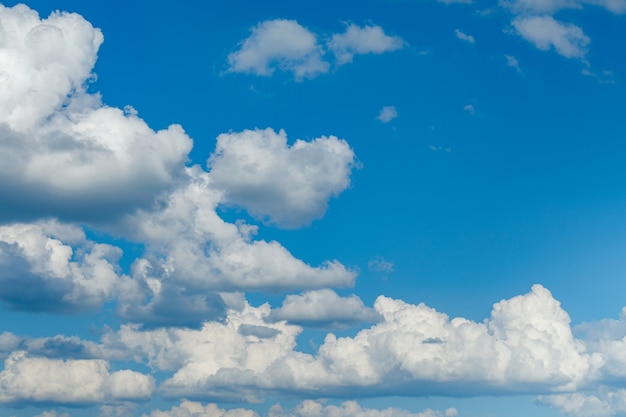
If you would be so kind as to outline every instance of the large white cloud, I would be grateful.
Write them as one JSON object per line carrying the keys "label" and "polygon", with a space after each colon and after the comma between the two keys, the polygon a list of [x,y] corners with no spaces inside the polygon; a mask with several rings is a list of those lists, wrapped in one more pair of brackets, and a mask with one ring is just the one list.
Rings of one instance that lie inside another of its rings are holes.
{"label": "large white cloud", "polygon": [[311,78],[321,73],[328,72],[329,64],[322,58],[323,50],[318,44],[316,35],[293,20],[277,19],[261,22],[256,27],[251,29],[252,35],[242,42],[239,50],[229,55],[230,70],[234,72],[248,72],[258,75],[267,76],[272,75],[276,68],[293,73],[296,79],[301,80],[305,78]]}
{"label": "large white cloud", "polygon": [[85,84],[91,75],[99,47],[103,40],[102,33],[77,14],[53,12],[47,19],[40,19],[36,12],[23,5],[10,8],[0,5],[0,79],[2,90],[0,97],[0,192],[4,196],[0,211],[0,220],[6,219],[47,217],[51,215],[92,220],[115,215],[151,200],[154,194],[173,184],[187,158],[192,142],[179,125],[155,133],[133,110],[127,112],[102,105],[100,97],[86,92]]}
{"label": "large white cloud", "polygon": [[551,16],[544,15],[542,16],[521,16],[514,19],[512,23],[515,29],[520,36],[531,43],[540,50],[549,50],[553,48],[556,52],[565,57],[572,58],[584,59],[590,40],[585,34],[581,28],[573,24],[564,23],[556,20]]}
{"label": "large white cloud", "polygon": [[107,362],[102,360],[64,360],[30,357],[24,352],[17,351],[5,360],[4,368],[0,373],[0,402],[15,405],[30,403],[89,404],[126,400],[130,401],[148,399],[154,391],[154,379],[150,376],[128,370],[109,372],[109,366]]}
{"label": "large white cloud", "polygon": [[288,145],[286,133],[282,130],[277,133],[271,129],[247,131],[218,135],[216,149],[209,160],[210,176],[214,185],[223,190],[225,202],[244,206],[251,214],[262,218],[266,217],[272,222],[284,227],[291,228],[301,226],[321,217],[326,212],[328,199],[344,191],[350,185],[350,175],[354,165],[354,152],[345,141],[332,136],[318,138],[311,141],[296,140],[292,145]]}
{"label": "large white cloud", "polygon": [[361,27],[354,24],[350,24],[344,33],[333,35],[328,43],[328,47],[335,55],[339,65],[352,62],[354,55],[359,54],[379,54],[400,49],[404,47],[405,43],[403,39],[399,37],[386,35],[380,26],[372,25]]}
{"label": "large white cloud", "polygon": [[373,309],[365,307],[361,299],[357,296],[341,297],[335,292],[329,289],[323,289],[306,292],[302,294],[286,296],[280,308],[273,310],[269,317],[273,320],[285,320],[291,323],[306,326],[332,328],[342,328],[357,325],[363,322],[376,322],[381,318]]}
{"label": "large white cloud", "polygon": [[384,320],[352,337],[338,337],[329,333],[315,354],[306,354],[295,350],[299,327],[271,321],[271,311],[267,305],[256,307],[247,306],[241,311],[231,311],[223,323],[206,323],[201,330],[179,329],[144,330],[127,325],[116,333],[108,335],[103,344],[123,345],[148,361],[149,366],[174,373],[161,387],[165,395],[240,399],[255,401],[265,394],[279,392],[309,396],[414,395],[446,394],[451,395],[474,395],[500,393],[548,393],[571,392],[593,382],[602,363],[600,355],[587,353],[582,343],[571,335],[568,316],[546,288],[535,285],[530,293],[495,303],[491,318],[481,323],[459,318],[452,319],[422,304],[414,305],[380,296],[374,306]]}

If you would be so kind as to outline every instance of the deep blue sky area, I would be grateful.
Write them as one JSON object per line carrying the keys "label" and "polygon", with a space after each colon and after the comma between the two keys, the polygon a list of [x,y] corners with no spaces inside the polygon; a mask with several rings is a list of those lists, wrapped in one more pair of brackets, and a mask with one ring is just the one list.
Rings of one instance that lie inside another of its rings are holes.
{"label": "deep blue sky area", "polygon": [[33,1],[0,3],[0,324],[0,415],[20,417],[236,417],[256,413],[255,417],[354,416],[383,417],[626,416],[626,360],[622,357],[626,298],[626,117],[625,1],[539,0],[387,0],[297,2],[209,1]]}

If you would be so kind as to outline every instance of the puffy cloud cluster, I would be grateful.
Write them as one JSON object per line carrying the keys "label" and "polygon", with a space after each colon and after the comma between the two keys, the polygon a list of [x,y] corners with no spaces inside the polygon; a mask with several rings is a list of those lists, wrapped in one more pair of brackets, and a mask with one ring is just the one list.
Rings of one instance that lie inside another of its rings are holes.
{"label": "puffy cloud cluster", "polygon": [[0,277],[0,299],[10,307],[14,309],[73,313],[97,308],[117,295],[121,288],[130,285],[128,277],[118,274],[117,261],[121,254],[120,249],[110,245],[96,243],[87,239],[82,229],[75,226],[61,224],[53,221],[28,224],[22,223],[0,226],[0,266],[2,270]]}
{"label": "puffy cloud cluster", "polygon": [[123,370],[110,373],[108,362],[101,360],[65,360],[31,357],[24,352],[17,351],[5,360],[4,368],[0,373],[0,403],[16,405],[30,403],[92,404],[123,400],[130,401],[146,399],[153,393],[155,386],[153,378],[134,371]]}
{"label": "puffy cloud cluster", "polygon": [[[161,386],[165,395],[212,398],[228,398],[253,401],[268,393],[279,392],[309,396],[374,395],[406,394],[423,395],[443,393],[450,395],[476,395],[490,393],[513,393],[570,392],[594,381],[603,362],[599,355],[586,352],[583,344],[572,336],[567,313],[545,288],[535,284],[530,293],[495,304],[490,319],[480,323],[460,318],[453,319],[422,304],[416,306],[380,295],[374,307],[381,322],[358,332],[354,337],[339,337],[329,333],[315,355],[296,351],[296,339],[302,328],[276,320],[268,305],[254,307],[247,305],[240,311],[231,310],[223,322],[205,323],[201,329],[161,329],[145,331],[135,326],[125,326],[118,332],[107,335],[103,345],[124,346],[155,369],[174,372]],[[298,302],[311,311],[308,320],[323,318],[322,314],[309,306],[316,306],[310,294],[286,300],[281,313],[287,317],[291,303]]]}
{"label": "puffy cloud cluster", "polygon": [[345,141],[332,136],[318,138],[308,142],[297,140],[291,146],[287,144],[287,137],[284,131],[277,133],[270,129],[223,134],[218,137],[215,151],[209,159],[210,176],[215,186],[223,190],[225,202],[245,207],[250,213],[261,218],[267,217],[273,223],[290,228],[297,227],[322,217],[326,210],[328,199],[344,191],[350,184],[349,176],[354,165],[354,152]]}
{"label": "puffy cloud cluster", "polygon": [[238,50],[230,54],[228,58],[230,71],[249,73],[261,76],[271,76],[276,69],[292,73],[297,81],[315,77],[330,70],[330,62],[323,57],[329,50],[335,55],[337,66],[352,62],[354,54],[379,54],[400,49],[406,44],[401,38],[386,35],[380,26],[371,25],[360,27],[354,24],[349,24],[344,33],[332,35],[325,48],[317,40],[318,36],[294,20],[276,19],[261,22],[251,30],[251,35],[241,43]]}
{"label": "puffy cloud cluster", "polygon": [[10,8],[0,5],[0,60],[2,91],[0,98],[0,192],[3,196],[0,219],[29,219],[45,216],[90,220],[107,218],[150,202],[154,194],[172,185],[177,178],[193,143],[180,126],[174,125],[156,133],[132,111],[127,112],[102,105],[99,96],[86,92],[85,84],[91,76],[98,49],[103,40],[102,33],[77,14],[56,12],[41,20],[36,12],[23,5]]}
{"label": "puffy cloud cluster", "polygon": [[[457,409],[449,408],[443,412],[429,409],[416,413],[394,408],[389,408],[382,410],[361,407],[356,401],[347,401],[339,405],[326,405],[319,401],[307,400],[290,410],[284,410],[280,404],[273,405],[265,416],[270,417],[445,417],[454,417],[458,415]],[[255,411],[240,408],[228,410],[221,409],[214,404],[208,404],[204,407],[200,402],[184,401],[179,406],[175,406],[167,411],[154,411],[142,417],[259,417]]]}

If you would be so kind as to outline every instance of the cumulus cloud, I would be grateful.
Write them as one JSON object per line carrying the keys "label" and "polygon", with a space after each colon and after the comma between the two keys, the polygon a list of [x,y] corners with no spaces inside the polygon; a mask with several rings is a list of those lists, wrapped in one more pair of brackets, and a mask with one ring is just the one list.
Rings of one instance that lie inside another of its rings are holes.
{"label": "cumulus cloud", "polygon": [[124,286],[130,285],[128,277],[118,274],[117,261],[121,255],[121,249],[110,245],[96,243],[87,239],[81,229],[75,226],[62,224],[53,221],[31,224],[13,224],[0,227],[0,262],[3,272],[0,276],[0,298],[9,308],[21,310],[75,313],[87,310],[94,310],[115,297]]}
{"label": "cumulus cloud", "polygon": [[208,162],[212,183],[224,193],[223,201],[244,207],[254,216],[267,219],[273,223],[286,228],[293,228],[308,224],[324,215],[329,197],[336,196],[347,188],[351,182],[349,178],[354,165],[354,152],[345,141],[332,136],[318,138],[309,142],[297,140],[291,145],[287,145],[287,134],[283,131],[276,133],[272,128],[263,130],[246,130],[242,132],[218,135],[216,148]]}
{"label": "cumulus cloud", "polygon": [[319,401],[307,400],[290,410],[285,410],[279,405],[275,405],[269,410],[268,417],[445,417],[457,416],[455,408],[449,408],[443,412],[431,409],[427,409],[416,413],[405,410],[390,407],[382,410],[369,408],[364,408],[355,401],[348,401],[344,402],[339,405],[326,405]]}
{"label": "cumulus cloud", "polygon": [[475,43],[475,38],[471,35],[466,34],[462,32],[458,29],[455,29],[455,34],[458,39],[465,41],[469,43]]}
{"label": "cumulus cloud", "polygon": [[[224,322],[205,323],[201,329],[165,329],[145,331],[133,326],[125,326],[102,342],[126,346],[140,357],[146,357],[149,365],[158,370],[171,370],[174,375],[160,386],[166,396],[188,396],[256,401],[269,391],[320,397],[348,395],[430,395],[444,392],[449,395],[472,395],[500,393],[552,393],[571,392],[593,381],[602,362],[600,355],[586,353],[583,344],[572,335],[567,314],[546,288],[536,284],[529,293],[496,303],[489,319],[480,323],[461,318],[451,318],[422,304],[414,305],[380,296],[373,307],[382,318],[380,322],[359,332],[353,337],[338,337],[330,332],[315,354],[306,354],[295,350],[300,327],[272,321],[269,305],[254,307],[248,305],[241,311],[230,311]],[[260,336],[240,329],[243,324],[264,327],[275,330]]]}
{"label": "cumulus cloud", "polygon": [[530,42],[538,49],[547,51],[553,49],[559,54],[567,58],[573,58],[584,59],[590,40],[584,33],[581,28],[575,25],[560,22],[549,16],[522,16],[514,19],[513,24],[514,28],[521,37]]}
{"label": "cumulus cloud", "polygon": [[397,117],[398,115],[397,111],[395,107],[396,106],[384,106],[380,111],[378,117],[377,115],[377,120],[381,121],[383,123],[387,123],[391,121]]}
{"label": "cumulus cloud", "polygon": [[542,404],[555,408],[565,414],[577,417],[612,417],[618,415],[624,415],[626,412],[626,390],[621,389],[613,392],[604,392],[597,395],[591,395],[583,393],[576,393],[546,396],[539,396],[538,401]]}
{"label": "cumulus cloud", "polygon": [[385,260],[384,258],[378,258],[372,259],[368,262],[368,268],[370,271],[386,273],[392,273],[394,270],[394,266],[393,262]]}
{"label": "cumulus cloud", "polygon": [[229,55],[228,59],[231,72],[246,72],[263,76],[271,76],[276,69],[292,72],[296,79],[312,78],[321,73],[327,72],[330,64],[322,59],[324,51],[318,43],[316,35],[293,20],[276,19],[262,22],[255,27],[251,29],[252,34],[241,44],[239,49]]}
{"label": "cumulus cloud", "polygon": [[373,25],[361,27],[351,23],[343,34],[334,34],[328,43],[328,48],[335,54],[338,64],[341,65],[352,62],[354,55],[359,54],[379,54],[400,49],[404,47],[405,43],[403,39],[399,37],[386,35],[381,27]]}
{"label": "cumulus cloud", "polygon": [[204,407],[201,403],[184,400],[179,406],[175,406],[167,411],[161,411],[157,410],[153,411],[148,415],[144,413],[143,417],[258,417],[258,414],[254,411],[240,408],[236,409],[226,410],[220,408],[215,404],[208,404]]}
{"label": "cumulus cloud", "polygon": [[341,297],[335,292],[329,289],[310,291],[297,295],[287,295],[281,307],[271,312],[270,319],[275,320],[285,320],[291,323],[306,326],[329,328],[342,328],[357,325],[363,322],[377,322],[380,318],[373,309],[365,307],[361,299],[357,296]]}
{"label": "cumulus cloud", "polygon": [[10,8],[0,5],[0,19],[3,23],[3,36],[0,45],[0,66],[3,93],[0,97],[0,192],[3,196],[0,219],[30,219],[52,215],[69,219],[94,220],[112,216],[150,202],[154,194],[174,184],[191,148],[191,140],[178,125],[156,132],[135,114],[102,105],[98,95],[88,94],[85,86],[95,62],[98,49],[103,40],[102,34],[77,14],[54,12],[46,19],[40,19],[36,12],[23,5]]}
{"label": "cumulus cloud", "polygon": [[272,76],[276,70],[291,72],[297,81],[318,76],[329,71],[330,63],[325,57],[328,50],[335,55],[337,66],[352,62],[355,54],[378,54],[403,48],[405,42],[399,37],[387,36],[380,26],[372,25],[361,27],[354,24],[349,25],[344,33],[332,35],[325,46],[318,44],[318,36],[304,27],[294,20],[277,19],[261,22],[251,30],[252,34],[240,44],[239,49],[228,56],[229,72],[249,73],[260,76]]}
{"label": "cumulus cloud", "polygon": [[153,392],[155,387],[154,380],[151,376],[128,370],[122,370],[110,373],[108,362],[101,360],[64,360],[30,357],[23,352],[17,351],[5,360],[4,368],[0,373],[0,403],[14,405],[38,403],[76,404],[77,405],[99,403],[123,400],[128,401],[142,400],[148,398]]}

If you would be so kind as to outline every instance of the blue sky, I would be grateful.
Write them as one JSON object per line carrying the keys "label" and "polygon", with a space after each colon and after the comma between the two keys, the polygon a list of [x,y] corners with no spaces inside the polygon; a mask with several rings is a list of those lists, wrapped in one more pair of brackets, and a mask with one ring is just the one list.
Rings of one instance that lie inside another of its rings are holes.
{"label": "blue sky", "polygon": [[626,63],[620,41],[626,37],[624,0],[413,1],[227,2],[59,2],[0,3],[0,359],[0,415],[20,417],[341,417],[626,416],[625,312],[626,223],[624,119]]}

